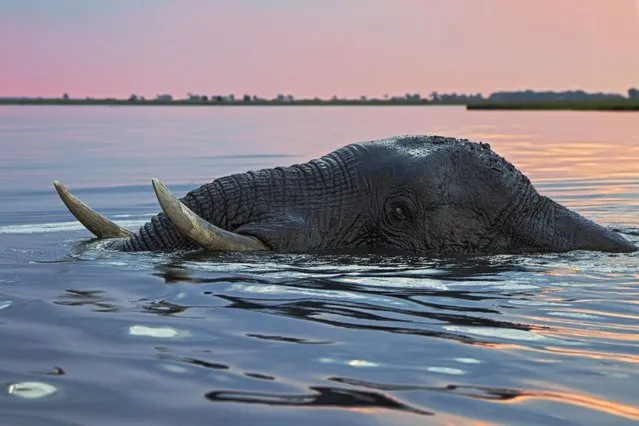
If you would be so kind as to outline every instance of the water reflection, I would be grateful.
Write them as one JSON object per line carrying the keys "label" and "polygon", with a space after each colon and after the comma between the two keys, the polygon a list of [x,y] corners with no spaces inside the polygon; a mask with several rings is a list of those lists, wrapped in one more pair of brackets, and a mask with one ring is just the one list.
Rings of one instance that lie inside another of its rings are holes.
{"label": "water reflection", "polygon": [[118,311],[118,307],[111,303],[109,297],[103,297],[104,291],[94,290],[78,290],[70,289],[65,291],[54,303],[65,306],[92,306],[94,312],[114,312]]}
{"label": "water reflection", "polygon": [[502,403],[523,403],[527,400],[548,400],[582,407],[600,411],[630,420],[639,421],[639,408],[631,405],[617,403],[602,398],[567,390],[557,392],[531,389],[517,389],[451,384],[440,387],[393,385],[368,382],[356,379],[334,377],[328,379],[337,382],[370,389],[389,391],[425,391],[445,393],[449,393],[464,397]]}
{"label": "water reflection", "polygon": [[434,412],[418,409],[380,392],[362,391],[342,388],[313,386],[309,388],[313,393],[292,395],[281,395],[252,392],[226,391],[210,391],[205,394],[205,398],[213,402],[235,402],[249,404],[264,404],[274,406],[317,407],[331,407],[349,409],[355,409],[366,412],[370,410],[373,414],[381,409],[405,411],[416,414],[433,416]]}
{"label": "water reflection", "polygon": [[[250,267],[250,277],[237,272],[210,277],[189,273],[188,266],[206,270],[208,265],[221,270],[227,269],[229,263],[221,267],[219,254],[215,263],[191,263],[197,255],[188,254],[186,261],[175,259],[167,265],[158,266],[155,275],[172,284],[183,282],[202,284],[226,283],[232,285],[219,292],[210,290],[205,293],[227,302],[225,308],[264,313],[345,328],[381,331],[397,334],[409,334],[450,339],[473,343],[477,337],[446,331],[446,326],[473,327],[485,327],[493,329],[530,330],[528,326],[498,319],[500,310],[485,307],[487,301],[507,297],[479,287],[481,283],[501,281],[499,274],[506,272],[516,272],[526,269],[512,260],[481,258],[463,261],[457,260],[433,261],[415,257],[385,258],[383,262],[379,258],[343,256],[311,256],[259,255],[258,267]],[[447,289],[448,282],[467,286],[467,290]],[[374,285],[379,278],[384,278],[381,285]]]}
{"label": "water reflection", "polygon": [[330,344],[334,342],[329,341],[317,340],[290,337],[275,335],[267,335],[251,333],[247,333],[246,336],[264,340],[269,341],[273,341],[300,344],[307,345]]}

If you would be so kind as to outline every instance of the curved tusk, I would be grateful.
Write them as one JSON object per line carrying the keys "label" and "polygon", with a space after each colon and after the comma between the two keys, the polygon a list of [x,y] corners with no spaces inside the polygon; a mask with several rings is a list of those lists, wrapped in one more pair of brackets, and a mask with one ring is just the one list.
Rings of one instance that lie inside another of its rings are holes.
{"label": "curved tusk", "polygon": [[133,234],[131,231],[121,227],[103,216],[89,207],[72,194],[61,184],[57,181],[54,181],[54,187],[62,200],[69,210],[76,218],[84,226],[91,232],[99,238],[108,238],[127,237]]}
{"label": "curved tusk", "polygon": [[159,180],[154,178],[152,181],[155,193],[164,212],[175,226],[184,234],[204,248],[213,251],[239,251],[270,250],[267,246],[256,238],[245,236],[221,229],[200,217],[185,205],[168,190]]}

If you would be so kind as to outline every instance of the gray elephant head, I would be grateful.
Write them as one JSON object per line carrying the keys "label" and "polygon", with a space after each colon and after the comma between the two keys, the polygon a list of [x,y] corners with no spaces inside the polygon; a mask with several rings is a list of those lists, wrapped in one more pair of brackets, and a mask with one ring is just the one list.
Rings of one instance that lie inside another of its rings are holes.
{"label": "gray elephant head", "polygon": [[130,251],[150,251],[183,249],[308,251],[371,250],[397,251],[440,256],[592,250],[612,252],[628,252],[638,250],[635,246],[614,232],[600,226],[538,193],[528,179],[511,164],[491,150],[490,145],[436,136],[404,136],[389,139],[352,144],[307,163],[248,172],[219,178],[190,192],[179,201],[157,179],[152,182],[163,210],[135,233],[122,229],[86,206],[56,182],[58,192],[73,214],[98,237],[114,239],[110,246],[115,249]]}

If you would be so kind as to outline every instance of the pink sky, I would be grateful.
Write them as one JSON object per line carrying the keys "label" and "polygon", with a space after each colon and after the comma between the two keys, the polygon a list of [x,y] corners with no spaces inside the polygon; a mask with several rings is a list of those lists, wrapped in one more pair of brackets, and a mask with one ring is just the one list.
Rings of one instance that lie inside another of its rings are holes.
{"label": "pink sky", "polygon": [[188,91],[204,94],[256,94],[269,97],[281,93],[304,97],[401,95],[409,91],[426,95],[432,91],[481,92],[485,94],[502,89],[579,89],[625,93],[630,86],[639,86],[639,18],[637,0],[327,0],[319,1],[291,0],[179,0],[60,0],[48,3],[7,0],[0,5],[0,96],[59,96],[64,92],[77,97],[127,96],[133,93],[149,96],[167,92],[182,98]]}

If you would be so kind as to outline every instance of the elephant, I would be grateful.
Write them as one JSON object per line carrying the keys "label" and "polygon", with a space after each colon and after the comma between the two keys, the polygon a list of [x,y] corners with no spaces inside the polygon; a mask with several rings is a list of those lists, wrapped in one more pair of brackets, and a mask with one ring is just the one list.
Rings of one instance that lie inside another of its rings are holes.
{"label": "elephant", "polygon": [[107,249],[132,252],[143,251],[258,251],[267,250],[283,252],[384,252],[436,256],[554,253],[582,250],[622,253],[639,250],[636,246],[612,230],[607,229],[537,192],[530,180],[513,165],[492,150],[488,143],[435,135],[405,135],[353,143],[305,163],[245,172],[218,178],[191,191],[179,200],[157,178],[151,181],[162,210],[134,233],[112,222],[83,203],[56,180],[54,185],[60,197],[72,214],[99,239],[110,239],[106,244]]}

